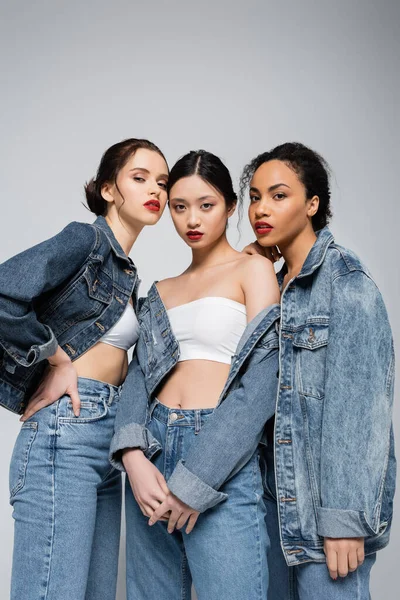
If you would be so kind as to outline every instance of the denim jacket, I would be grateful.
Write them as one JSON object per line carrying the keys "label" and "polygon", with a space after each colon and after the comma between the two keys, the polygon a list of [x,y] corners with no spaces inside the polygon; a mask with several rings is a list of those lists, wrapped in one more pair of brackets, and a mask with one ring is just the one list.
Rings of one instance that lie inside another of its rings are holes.
{"label": "denim jacket", "polygon": [[[180,461],[168,481],[169,489],[190,506],[203,512],[228,497],[218,490],[226,480],[234,475],[251,457],[262,438],[266,421],[274,414],[278,379],[278,345],[277,322],[279,318],[279,304],[263,311],[247,325],[232,361],[228,378],[220,397],[217,407],[209,418],[189,451],[184,464]],[[126,448],[135,447],[141,448],[149,459],[162,448],[145,426],[149,415],[148,408],[160,384],[177,363],[179,358],[179,345],[171,329],[166,309],[154,284],[138,312],[141,332],[122,392],[115,424],[115,434],[111,443],[110,458],[113,465],[122,470],[121,451]]]}
{"label": "denim jacket", "polygon": [[[275,473],[281,542],[287,565],[293,565],[311,561],[324,562],[323,537],[364,537],[366,553],[372,553],[388,544],[392,515],[396,473],[392,421],[394,382],[394,348],[388,316],[379,290],[365,267],[352,252],[337,245],[329,229],[323,228],[298,275],[288,284],[282,296],[280,310],[275,307],[249,324],[233,362],[227,384],[214,414],[208,437],[204,427],[192,446],[185,465],[179,463],[168,483],[170,490],[192,507],[202,511],[225,498],[218,490],[224,481],[222,474],[231,474],[237,465],[241,465],[259,438],[259,430],[270,409],[269,395],[278,382],[274,430],[271,442],[275,460]],[[112,455],[117,466],[121,448],[139,446],[150,458],[160,446],[145,429],[147,401],[161,381],[176,363],[179,348],[171,333],[163,306],[154,287],[144,305],[141,317],[143,336],[126,382],[112,446]],[[276,342],[271,325],[277,318],[280,311],[279,341],[279,379],[270,367]],[[277,276],[282,285],[285,267]],[[243,460],[239,459],[244,443]]]}
{"label": "denim jacket", "polygon": [[104,218],[99,216],[93,224],[73,222],[68,225],[57,235],[11,258],[0,265],[0,404],[13,412],[22,413],[30,396],[38,385],[49,356],[53,355],[59,344],[73,361],[94,345],[120,318],[131,295],[135,301],[138,282],[136,268],[121,248]]}
{"label": "denim jacket", "polygon": [[[329,229],[325,228],[320,231],[299,275],[289,282],[281,298],[280,345],[280,376],[273,438],[276,490],[282,547],[288,564],[325,560],[323,549],[323,538],[365,537],[365,553],[373,553],[388,543],[395,487],[396,466],[392,425],[392,412],[394,385],[394,348],[388,316],[380,293],[369,272],[352,252],[337,245]],[[281,285],[286,271],[285,265],[277,277]]]}

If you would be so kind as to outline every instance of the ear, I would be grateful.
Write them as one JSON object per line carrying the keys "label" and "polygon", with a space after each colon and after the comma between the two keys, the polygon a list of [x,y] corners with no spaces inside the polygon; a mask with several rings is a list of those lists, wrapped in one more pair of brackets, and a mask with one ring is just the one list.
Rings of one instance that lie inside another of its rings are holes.
{"label": "ear", "polygon": [[319,206],[319,198],[318,196],[314,196],[309,200],[307,201],[308,205],[307,212],[307,216],[311,218],[312,217],[317,213]]}
{"label": "ear", "polygon": [[103,199],[107,202],[111,203],[114,202],[114,192],[115,188],[114,184],[112,184],[108,182],[105,182],[101,188],[101,195]]}
{"label": "ear", "polygon": [[237,202],[233,203],[231,207],[228,211],[228,218],[230,218],[234,213],[236,209],[237,203],[235,203]]}

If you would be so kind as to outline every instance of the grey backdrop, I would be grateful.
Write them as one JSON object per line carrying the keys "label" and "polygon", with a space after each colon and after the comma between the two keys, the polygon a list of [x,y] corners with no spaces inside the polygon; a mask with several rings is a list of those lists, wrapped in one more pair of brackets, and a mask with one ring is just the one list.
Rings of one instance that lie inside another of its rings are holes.
{"label": "grey backdrop", "polygon": [[[37,1],[1,2],[0,54],[2,66],[1,121],[1,190],[0,261],[55,233],[71,220],[92,220],[81,204],[83,182],[93,175],[102,152],[113,143],[128,136],[146,136],[161,146],[171,164],[186,151],[203,147],[222,156],[236,180],[243,165],[256,154],[284,141],[299,140],[321,151],[333,169],[333,231],[339,241],[358,252],[370,268],[386,300],[396,339],[400,340],[398,256],[399,201],[398,196],[399,15],[399,2],[385,0],[285,1],[183,1],[135,3],[131,1]],[[152,281],[180,272],[188,263],[190,253],[174,233],[167,213],[156,229],[146,229],[131,253],[141,272],[144,294]],[[0,598],[8,597],[12,542],[12,521],[8,498],[8,465],[19,424],[17,417],[2,410],[0,424],[2,461],[0,467]],[[400,521],[396,513],[391,545],[380,554],[373,575],[372,590],[374,599],[395,597],[400,543]],[[253,239],[245,216],[240,242],[234,224],[230,230],[232,242],[240,247]],[[124,557],[122,553],[118,600],[124,600]],[[399,436],[399,407],[394,412]]]}

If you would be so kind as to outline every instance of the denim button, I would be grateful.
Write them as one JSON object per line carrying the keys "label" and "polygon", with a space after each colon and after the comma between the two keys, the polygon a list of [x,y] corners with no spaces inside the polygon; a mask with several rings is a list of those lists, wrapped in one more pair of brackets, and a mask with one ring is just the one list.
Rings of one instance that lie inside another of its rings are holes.
{"label": "denim button", "polygon": [[170,414],[170,419],[173,423],[174,422],[176,421],[178,417],[177,413],[174,412]]}

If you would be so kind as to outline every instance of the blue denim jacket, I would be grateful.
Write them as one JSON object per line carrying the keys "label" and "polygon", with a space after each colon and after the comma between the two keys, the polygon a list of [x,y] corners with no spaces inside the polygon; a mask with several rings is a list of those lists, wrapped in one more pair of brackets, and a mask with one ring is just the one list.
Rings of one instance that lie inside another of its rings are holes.
{"label": "blue denim jacket", "polygon": [[[277,322],[279,318],[279,304],[263,311],[247,325],[231,364],[229,375],[216,408],[205,424],[183,463],[179,462],[168,482],[169,489],[186,503],[200,511],[208,509],[228,497],[218,489],[250,459],[262,438],[266,421],[274,414],[278,379],[278,345]],[[166,309],[154,284],[138,312],[141,332],[123,389],[116,418],[115,432],[110,451],[110,459],[113,465],[122,470],[121,450],[131,447],[139,447],[149,459],[161,448],[160,444],[145,427],[149,415],[148,408],[160,384],[177,363],[179,356],[179,345],[171,329]]]}
{"label": "blue denim jacket", "polygon": [[[292,565],[311,560],[324,561],[323,537],[364,537],[366,553],[373,552],[388,544],[395,485],[396,468],[392,424],[392,412],[394,385],[394,348],[388,316],[380,293],[369,272],[352,252],[337,245],[329,229],[324,227],[310,252],[299,275],[288,284],[281,299],[280,344],[280,376],[273,439],[277,499],[282,547],[288,564]],[[281,285],[286,271],[285,266],[277,276]]]}
{"label": "blue denim jacket", "polygon": [[0,265],[0,404],[13,412],[22,413],[30,396],[37,386],[47,362],[43,360],[54,354],[59,344],[73,361],[94,345],[120,318],[129,299],[133,293],[134,304],[139,283],[135,266],[123,251],[103,217],[98,217],[93,224],[72,222],[57,235],[11,258]]}
{"label": "blue denim jacket", "polygon": [[[272,324],[277,318],[277,307],[253,321],[245,332],[214,419],[215,434],[211,427],[208,437],[201,432],[192,447],[185,465],[179,464],[168,483],[174,493],[194,508],[204,510],[226,497],[217,491],[224,481],[222,473],[230,474],[241,463],[239,458],[244,443],[249,450],[258,440],[260,425],[268,416],[270,390],[278,388],[272,444],[275,457],[276,486],[282,548],[288,565],[312,561],[324,562],[323,537],[364,537],[366,553],[374,552],[388,544],[392,514],[396,472],[392,423],[394,380],[394,351],[390,324],[380,292],[366,269],[352,252],[336,245],[328,228],[323,228],[310,252],[299,275],[289,283],[281,299],[279,337],[279,381],[269,366],[274,357],[269,344],[276,345]],[[147,400],[177,361],[178,345],[171,333],[165,311],[156,291],[153,287],[141,311],[143,336],[126,382],[111,450],[115,466],[120,459],[120,448],[140,446],[150,458],[160,446],[145,429]],[[284,268],[277,277],[282,284]],[[253,346],[250,340],[258,338],[259,343]],[[238,387],[227,395],[232,384]],[[243,461],[248,454],[243,448]]]}

